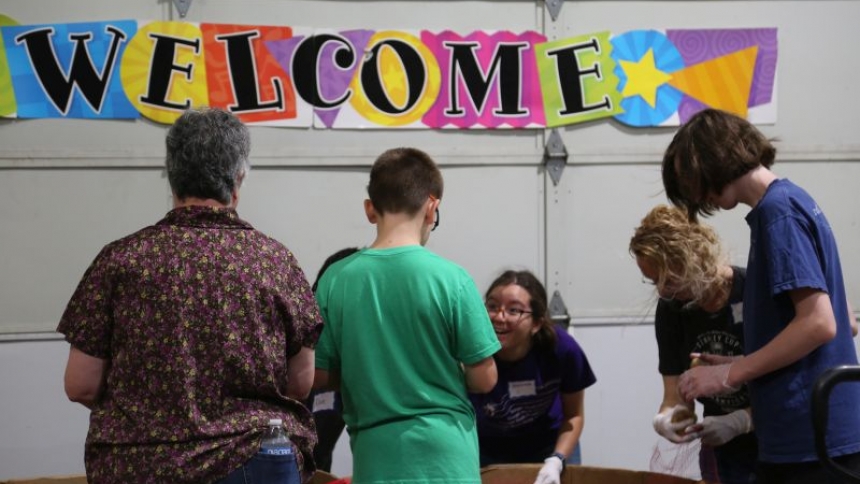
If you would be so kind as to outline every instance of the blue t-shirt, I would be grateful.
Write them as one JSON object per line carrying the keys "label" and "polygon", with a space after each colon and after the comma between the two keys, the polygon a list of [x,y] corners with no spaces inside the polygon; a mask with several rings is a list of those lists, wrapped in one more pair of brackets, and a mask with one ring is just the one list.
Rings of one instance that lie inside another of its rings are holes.
{"label": "blue t-shirt", "polygon": [[553,450],[563,418],[561,394],[578,392],[594,384],[596,379],[585,355],[578,343],[562,328],[555,326],[557,341],[553,352],[541,352],[534,348],[522,359],[516,362],[506,362],[496,359],[498,371],[498,382],[490,393],[469,395],[476,412],[482,466],[492,463],[511,463],[542,462]]}
{"label": "blue t-shirt", "polygon": [[[837,333],[835,338],[794,363],[749,382],[754,424],[759,441],[760,461],[774,463],[817,461],[811,418],[811,400],[814,383],[824,370],[839,365],[857,365],[857,358],[850,327],[846,296],[836,242],[828,221],[814,200],[802,189],[785,179],[772,182],[761,200],[745,218],[752,232],[744,298],[744,328],[745,350],[748,355],[763,347],[787,327],[796,314],[789,291],[805,288],[817,289],[829,294],[837,324]],[[829,455],[836,456],[860,451],[860,385],[844,384],[836,387],[831,395],[827,436]]]}

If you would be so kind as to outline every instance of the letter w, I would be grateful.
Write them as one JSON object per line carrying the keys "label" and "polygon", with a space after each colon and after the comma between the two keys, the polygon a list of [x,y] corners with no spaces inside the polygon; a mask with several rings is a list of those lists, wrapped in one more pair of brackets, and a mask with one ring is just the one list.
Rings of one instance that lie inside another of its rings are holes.
{"label": "letter w", "polygon": [[32,66],[39,82],[53,104],[63,115],[67,115],[71,104],[73,88],[76,86],[87,102],[96,113],[100,113],[107,88],[114,67],[121,42],[126,38],[126,34],[113,26],[107,26],[105,31],[113,35],[110,47],[101,74],[97,72],[86,45],[92,38],[92,33],[70,34],[68,39],[75,42],[68,75],[62,70],[50,39],[55,34],[54,29],[50,27],[25,33],[15,38],[16,44],[24,43]]}

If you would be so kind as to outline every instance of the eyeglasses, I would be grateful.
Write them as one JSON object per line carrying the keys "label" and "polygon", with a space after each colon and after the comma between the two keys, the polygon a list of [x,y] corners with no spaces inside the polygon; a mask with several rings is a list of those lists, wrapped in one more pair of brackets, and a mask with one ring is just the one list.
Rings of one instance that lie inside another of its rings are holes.
{"label": "eyeglasses", "polygon": [[486,310],[491,317],[494,317],[500,314],[504,314],[508,317],[513,319],[513,322],[517,323],[527,315],[531,315],[533,311],[530,311],[515,307],[511,308],[506,308],[497,304],[492,302],[485,303]]}

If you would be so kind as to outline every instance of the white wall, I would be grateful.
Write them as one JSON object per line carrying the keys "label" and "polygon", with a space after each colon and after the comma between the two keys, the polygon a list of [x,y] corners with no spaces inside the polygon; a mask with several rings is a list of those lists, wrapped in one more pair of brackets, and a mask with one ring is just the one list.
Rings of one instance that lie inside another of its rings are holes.
{"label": "white wall", "polygon": [[0,386],[2,393],[0,400],[0,480],[23,477],[77,474],[83,474],[83,445],[87,430],[89,412],[82,406],[68,402],[63,391],[63,373],[68,353],[68,345],[61,341],[7,343],[0,344]]}

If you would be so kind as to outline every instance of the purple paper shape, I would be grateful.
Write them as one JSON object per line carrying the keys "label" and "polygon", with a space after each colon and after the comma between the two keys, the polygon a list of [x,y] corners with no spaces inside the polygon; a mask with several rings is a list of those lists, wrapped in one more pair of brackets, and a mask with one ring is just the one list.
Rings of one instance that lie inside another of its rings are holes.
{"label": "purple paper shape", "polygon": [[[778,47],[777,28],[760,28],[758,29],[709,29],[687,30],[667,30],[666,34],[680,53],[686,65],[689,66],[720,57],[757,45],[758,49],[749,99],[748,108],[771,103],[775,81]],[[683,125],[694,114],[702,109],[704,105],[686,94],[678,109],[680,121]]]}
{"label": "purple paper shape", "polygon": [[[364,50],[373,34],[373,30],[362,29],[337,32],[352,48],[354,57],[349,65],[341,65],[336,61],[342,58],[346,48],[343,44],[336,42],[327,42],[321,49],[316,67],[318,71],[318,91],[324,100],[330,101],[341,98],[347,91],[354,75],[364,56]],[[317,41],[315,36],[300,36],[289,39],[266,42],[266,46],[287,74],[291,75],[292,60],[296,49],[301,43],[309,41]],[[340,105],[330,108],[318,108],[313,101],[315,114],[327,128],[331,128],[341,109]],[[304,68],[312,68],[315,66],[300,66]]]}

